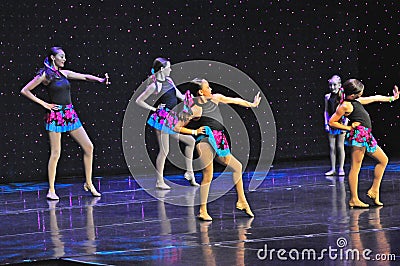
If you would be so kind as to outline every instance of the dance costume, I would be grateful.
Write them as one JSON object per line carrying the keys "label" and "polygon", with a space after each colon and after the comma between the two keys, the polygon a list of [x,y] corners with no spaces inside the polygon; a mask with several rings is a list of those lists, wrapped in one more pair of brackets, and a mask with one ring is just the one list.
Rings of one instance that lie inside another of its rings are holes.
{"label": "dance costume", "polygon": [[[329,97],[329,99],[327,99],[327,108],[328,116],[329,116],[327,120],[329,121],[329,120],[336,111],[337,107],[338,107],[339,103],[337,100],[337,97],[332,97],[332,92]],[[340,129],[329,127],[329,129],[328,134],[335,135],[339,135],[344,133],[346,132]],[[341,122],[343,124],[347,123],[346,122],[346,118],[344,117],[342,117]]]}
{"label": "dance costume", "polygon": [[53,76],[50,82],[47,86],[50,99],[51,102],[57,104],[58,110],[47,110],[45,118],[45,126],[46,130],[56,132],[66,132],[74,130],[82,126],[77,114],[72,104],[70,90],[70,83],[65,76],[58,72],[58,74]]}
{"label": "dance costume", "polygon": [[[162,131],[169,134],[175,134],[177,133],[173,130],[179,119],[177,113],[173,109],[178,103],[176,95],[176,87],[173,82],[171,78],[167,78],[163,81],[158,81],[162,84],[161,89],[156,93],[161,93],[161,95],[158,102],[165,104],[165,107],[158,108],[150,117],[147,122],[151,126],[158,130]],[[155,82],[156,88],[158,89],[157,81]]]}
{"label": "dance costume", "polygon": [[197,136],[196,143],[202,142],[206,142],[210,144],[215,151],[218,156],[223,157],[227,156],[231,154],[229,144],[227,138],[225,134],[225,129],[223,125],[223,119],[219,108],[217,104],[210,100],[204,103],[200,103],[198,98],[194,98],[194,103],[202,108],[202,116],[197,120],[193,120],[188,124],[188,128],[196,129],[202,126],[205,126],[205,134]]}
{"label": "dance costume", "polygon": [[347,116],[350,120],[350,124],[354,122],[360,122],[361,124],[355,128],[352,129],[346,133],[346,137],[345,144],[348,146],[366,147],[366,151],[370,153],[374,153],[377,148],[377,143],[376,139],[372,136],[372,125],[370,117],[368,113],[360,102],[356,100],[349,100],[344,100],[350,102],[353,106],[353,112]]}

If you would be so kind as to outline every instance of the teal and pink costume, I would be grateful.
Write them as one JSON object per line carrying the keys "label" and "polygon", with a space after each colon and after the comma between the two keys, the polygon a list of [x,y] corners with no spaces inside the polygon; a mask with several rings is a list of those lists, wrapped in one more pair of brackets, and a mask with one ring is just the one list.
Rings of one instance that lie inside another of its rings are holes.
{"label": "teal and pink costume", "polygon": [[82,126],[77,114],[72,104],[70,90],[70,83],[64,75],[58,71],[49,68],[43,69],[38,73],[40,74],[46,71],[46,76],[50,81],[47,87],[51,103],[57,104],[58,110],[47,110],[45,117],[45,126],[46,130],[56,132],[66,132],[74,130]]}
{"label": "teal and pink costume", "polygon": [[353,112],[347,116],[350,120],[349,125],[350,125],[354,122],[360,122],[361,124],[355,128],[353,128],[346,133],[345,145],[349,146],[366,147],[366,151],[369,153],[374,153],[377,148],[377,142],[372,134],[372,125],[370,117],[368,113],[360,102],[356,100],[349,100],[344,100],[350,102],[353,106]]}
{"label": "teal and pink costume", "polygon": [[218,156],[223,157],[227,156],[231,154],[229,145],[223,124],[223,120],[222,115],[219,108],[217,104],[210,100],[204,103],[200,103],[198,98],[194,98],[193,104],[189,103],[188,102],[189,106],[194,104],[200,106],[202,109],[202,116],[197,120],[192,120],[187,126],[187,128],[196,129],[203,126],[205,127],[205,135],[198,135],[195,142],[208,142],[212,147]]}
{"label": "teal and pink costume", "polygon": [[[165,107],[159,108],[151,115],[147,122],[151,126],[156,129],[164,132],[170,134],[176,134],[173,129],[178,121],[178,117],[176,112],[172,109],[178,104],[178,100],[176,96],[176,87],[171,78],[167,78],[163,81],[157,81],[162,84],[160,89],[157,88],[157,93],[161,95],[158,101],[162,104],[165,104]],[[155,82],[155,83],[157,87],[157,82]]]}

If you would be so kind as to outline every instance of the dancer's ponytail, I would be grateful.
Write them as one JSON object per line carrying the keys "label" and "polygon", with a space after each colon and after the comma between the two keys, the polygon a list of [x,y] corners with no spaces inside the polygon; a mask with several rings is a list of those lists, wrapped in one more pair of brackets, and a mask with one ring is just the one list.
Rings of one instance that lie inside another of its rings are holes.
{"label": "dancer's ponytail", "polygon": [[51,56],[56,56],[62,48],[60,47],[51,47],[49,50],[47,55],[43,62],[44,66],[43,68],[39,69],[39,72],[38,70],[37,75],[43,75],[44,72],[47,80],[51,82],[53,80],[58,77],[59,77],[59,73],[57,73],[57,69],[56,69],[54,64],[52,63],[51,62]]}

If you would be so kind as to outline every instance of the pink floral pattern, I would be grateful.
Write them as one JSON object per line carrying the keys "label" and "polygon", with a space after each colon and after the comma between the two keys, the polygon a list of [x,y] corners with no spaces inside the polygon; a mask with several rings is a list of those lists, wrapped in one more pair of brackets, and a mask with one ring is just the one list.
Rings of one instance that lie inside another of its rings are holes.
{"label": "pink floral pattern", "polygon": [[213,130],[212,129],[212,133],[216,142],[217,147],[218,147],[223,150],[229,149],[229,145],[226,137],[223,131]]}
{"label": "pink floral pattern", "polygon": [[72,104],[67,105],[58,105],[58,110],[52,110],[46,114],[45,119],[45,125],[47,130],[51,131],[60,132],[64,132],[73,130],[81,126],[81,123],[75,110],[74,109]]}
{"label": "pink floral pattern", "polygon": [[46,123],[49,124],[55,123],[55,125],[60,126],[67,126],[76,123],[76,122],[78,118],[76,111],[73,109],[66,109],[71,107],[72,106],[68,105],[64,108],[62,107],[58,110],[51,110],[46,116]]}
{"label": "pink floral pattern", "polygon": [[175,125],[178,123],[179,119],[185,120],[187,118],[182,116],[182,113],[190,115],[192,114],[191,108],[194,104],[192,96],[188,90],[185,94],[185,96],[182,112],[179,114],[175,111],[165,107],[157,109],[150,117],[147,122],[151,126],[157,129],[170,134],[177,134],[174,130]]}
{"label": "pink floral pattern", "polygon": [[176,134],[173,130],[175,126],[178,122],[178,116],[176,112],[167,108],[159,108],[161,109],[157,109],[157,111],[152,114],[148,120],[148,124],[153,127],[159,130],[161,130],[167,133],[172,134]]}
{"label": "pink floral pattern", "polygon": [[362,126],[357,126],[357,127],[348,132],[347,131],[346,140],[346,145],[353,146],[362,147],[366,147],[366,151],[372,153],[376,151],[377,146],[377,142],[375,138],[374,138],[372,134],[372,130],[373,129]]}
{"label": "pink floral pattern", "polygon": [[189,90],[187,92],[186,90],[185,97],[183,102],[184,104],[183,109],[182,111],[191,115],[192,113],[191,107],[194,105],[194,101],[192,96]]}
{"label": "pink floral pattern", "polygon": [[205,134],[202,134],[198,136],[197,135],[196,142],[201,142],[204,138],[210,144],[215,151],[218,156],[223,157],[227,156],[231,154],[228,141],[224,132],[224,130],[211,130],[210,126],[206,126],[204,127],[205,131]]}

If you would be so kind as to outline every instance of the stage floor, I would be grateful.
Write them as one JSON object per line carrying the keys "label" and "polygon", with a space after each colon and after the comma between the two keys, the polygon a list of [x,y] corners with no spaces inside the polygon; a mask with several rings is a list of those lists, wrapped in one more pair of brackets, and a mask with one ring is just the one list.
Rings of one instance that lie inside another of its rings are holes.
{"label": "stage floor", "polygon": [[[268,173],[255,173],[266,178],[256,191],[248,192],[247,187],[253,172],[245,172],[244,178],[247,197],[256,218],[249,218],[242,212],[235,209],[236,193],[232,190],[222,197],[209,204],[209,212],[213,217],[213,222],[203,222],[196,219],[199,188],[189,187],[167,191],[153,191],[161,200],[154,198],[138,185],[133,177],[125,176],[95,178],[95,184],[102,192],[102,198],[94,198],[82,189],[82,178],[60,180],[57,186],[59,201],[46,201],[47,183],[17,183],[0,185],[0,217],[1,221],[0,236],[0,264],[46,262],[53,260],[53,265],[84,263],[100,265],[282,265],[286,264],[299,265],[397,265],[400,261],[400,161],[390,162],[381,187],[381,199],[386,206],[366,209],[349,209],[347,204],[349,197],[347,177],[325,177],[323,173],[329,169],[328,165],[316,162],[276,164]],[[361,171],[359,189],[361,199],[368,203],[373,203],[365,196],[373,177],[373,164],[365,163]],[[168,175],[167,179],[186,184],[181,175]],[[172,199],[187,202],[187,206],[176,206],[167,202]],[[225,174],[219,177],[231,183],[231,175]],[[196,179],[200,182],[201,175],[196,173]],[[154,177],[149,176],[149,182],[154,182]]]}

